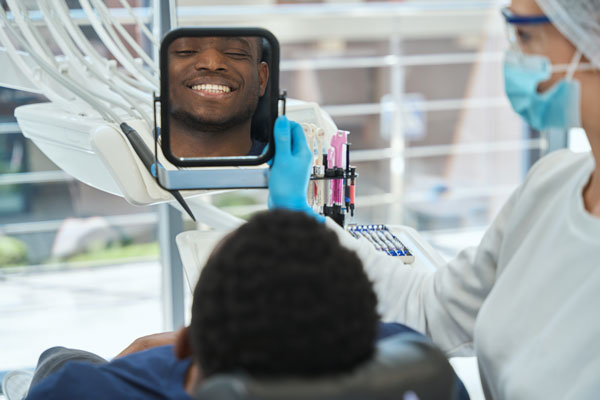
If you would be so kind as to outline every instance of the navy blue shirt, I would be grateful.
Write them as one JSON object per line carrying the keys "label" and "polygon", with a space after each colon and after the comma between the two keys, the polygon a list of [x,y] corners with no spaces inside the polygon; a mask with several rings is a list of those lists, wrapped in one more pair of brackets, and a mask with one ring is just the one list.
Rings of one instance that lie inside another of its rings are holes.
{"label": "navy blue shirt", "polygon": [[191,400],[192,398],[185,392],[184,385],[185,374],[191,363],[191,357],[181,361],[175,356],[173,345],[154,348],[131,354],[102,365],[74,361],[67,364],[57,372],[41,380],[29,393],[26,400],[63,400],[68,399],[87,400],[154,399]]}
{"label": "navy blue shirt", "polygon": [[[74,361],[70,362],[57,372],[43,379],[31,391],[25,400],[62,400],[66,399],[81,400],[105,400],[138,399],[151,400],[155,399],[168,400],[193,400],[184,390],[184,381],[186,372],[191,364],[191,357],[183,360],[177,359],[172,345],[153,348],[116,359],[109,363],[98,365]],[[405,325],[394,323],[379,323],[378,340],[397,334],[406,333],[419,334]],[[459,388],[459,400],[469,400],[469,395],[460,379],[456,377]]]}
{"label": "navy blue shirt", "polygon": [[260,156],[262,153],[267,143],[252,139],[252,145],[247,155],[248,156]]}

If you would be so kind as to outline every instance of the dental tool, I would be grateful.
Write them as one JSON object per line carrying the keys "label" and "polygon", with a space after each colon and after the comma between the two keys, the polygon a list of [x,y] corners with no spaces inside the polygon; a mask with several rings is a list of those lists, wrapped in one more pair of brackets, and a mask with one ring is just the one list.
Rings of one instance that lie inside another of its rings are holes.
{"label": "dental tool", "polygon": [[387,226],[383,225],[381,225],[381,230],[396,246],[399,249],[403,252],[403,257],[404,257],[409,261],[405,263],[410,263],[414,262],[414,256],[406,246],[394,235],[390,232]]}
{"label": "dental tool", "polygon": [[347,226],[346,229],[354,238],[358,239],[363,237],[371,243],[376,250],[384,253],[390,256],[396,257],[401,260],[404,264],[413,264],[416,258],[406,245],[392,233],[386,225],[356,225],[352,224]]}
{"label": "dental tool", "polygon": [[350,156],[349,151],[350,153],[350,143],[346,143],[346,148],[345,177],[343,181],[344,185],[344,204],[347,211],[350,210],[350,167],[349,162]]}
{"label": "dental tool", "polygon": [[[335,148],[330,147],[328,150],[327,159],[327,169],[325,175],[326,177],[333,178],[335,177],[334,173],[335,163],[335,152],[336,154]],[[334,192],[334,182],[332,178],[326,186],[327,194],[328,202],[327,200],[326,206],[330,209],[333,205],[335,201]]]}
{"label": "dental tool", "polygon": [[350,175],[349,196],[349,206],[351,217],[354,217],[355,201],[355,186],[356,168],[351,166],[350,171]]}
{"label": "dental tool", "polygon": [[315,137],[316,137],[317,154],[316,161],[316,166],[315,175],[316,181],[314,181],[315,186],[316,198],[316,202],[318,206],[318,212],[322,212],[322,207],[324,200],[324,182],[325,168],[323,162],[323,153],[325,133],[322,128],[317,128]]}
{"label": "dental tool", "polygon": [[[314,175],[315,153],[315,132],[312,124],[302,123],[301,126],[305,134],[308,145],[310,151],[313,156],[313,173]],[[309,182],[307,193],[308,203],[313,209],[315,204],[315,185],[313,182]]]}
{"label": "dental tool", "polygon": [[372,228],[371,226],[367,226],[367,227],[363,232],[370,237],[371,237],[374,242],[378,243],[381,249],[389,255],[391,256],[395,256],[397,255],[393,248],[393,246],[388,246],[386,242],[381,240],[377,234]]}
{"label": "dental tool", "polygon": [[331,140],[331,146],[334,150],[334,161],[333,166],[335,169],[335,178],[332,183],[332,190],[334,194],[333,197],[334,205],[341,207],[343,200],[343,183],[342,185],[343,172],[344,160],[343,160],[345,153],[343,149],[347,142],[347,138],[348,132],[346,131],[338,130]]}
{"label": "dental tool", "polygon": [[388,250],[392,256],[399,256],[404,255],[404,253],[401,249],[397,249],[393,243],[387,238],[381,230],[374,230],[376,231],[371,231],[378,236],[381,242],[385,243],[386,247],[387,246]]}
{"label": "dental tool", "polygon": [[[120,128],[127,138],[136,153],[150,174],[155,175],[155,157],[153,153],[146,145],[138,132],[126,123],[124,122],[120,124]],[[175,199],[187,213],[193,221],[196,221],[195,217],[188,205],[177,190],[169,190]]]}
{"label": "dental tool", "polygon": [[369,241],[374,246],[377,251],[384,251],[384,250],[379,243],[373,240],[373,239],[365,230],[361,229],[357,229],[356,231],[355,229],[355,233],[361,237],[363,237]]}

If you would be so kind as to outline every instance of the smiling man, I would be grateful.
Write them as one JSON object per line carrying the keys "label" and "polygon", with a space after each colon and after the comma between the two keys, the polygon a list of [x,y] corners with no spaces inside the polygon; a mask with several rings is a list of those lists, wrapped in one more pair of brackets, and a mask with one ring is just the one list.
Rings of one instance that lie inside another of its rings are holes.
{"label": "smiling man", "polygon": [[213,157],[259,155],[266,144],[252,139],[251,134],[252,119],[260,98],[264,95],[268,83],[269,71],[267,63],[261,60],[262,56],[261,37],[184,37],[175,40],[169,47],[169,80],[171,107],[170,136],[172,153],[178,157]]}

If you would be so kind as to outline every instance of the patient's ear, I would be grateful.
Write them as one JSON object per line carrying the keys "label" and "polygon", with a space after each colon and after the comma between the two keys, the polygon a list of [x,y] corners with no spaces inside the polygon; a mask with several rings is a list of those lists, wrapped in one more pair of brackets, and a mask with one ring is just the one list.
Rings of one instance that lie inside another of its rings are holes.
{"label": "patient's ear", "polygon": [[192,351],[190,342],[189,337],[189,327],[182,327],[177,331],[174,349],[176,355],[179,359],[183,359],[188,357],[192,355]]}

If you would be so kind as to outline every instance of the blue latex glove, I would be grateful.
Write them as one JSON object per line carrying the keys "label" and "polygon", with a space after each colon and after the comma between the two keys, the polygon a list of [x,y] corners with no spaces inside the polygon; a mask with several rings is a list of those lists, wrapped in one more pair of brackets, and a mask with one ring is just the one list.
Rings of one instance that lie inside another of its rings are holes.
{"label": "blue latex glove", "polygon": [[320,222],[324,222],[326,218],[316,213],[307,203],[307,192],[313,156],[308,146],[303,129],[298,123],[288,120],[286,116],[281,116],[276,119],[274,130],[275,154],[271,164],[268,186],[269,190],[268,205],[270,209],[277,208],[284,208],[303,212],[315,218]]}

